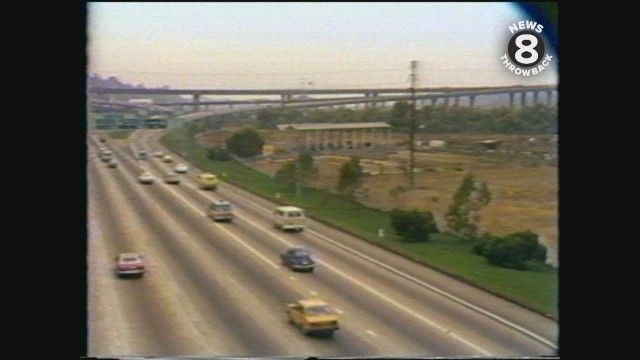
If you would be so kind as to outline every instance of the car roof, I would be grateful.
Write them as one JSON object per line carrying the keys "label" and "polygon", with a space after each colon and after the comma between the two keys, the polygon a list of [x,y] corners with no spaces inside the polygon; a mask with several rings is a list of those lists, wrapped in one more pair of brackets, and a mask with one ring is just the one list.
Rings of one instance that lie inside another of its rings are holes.
{"label": "car roof", "polygon": [[309,248],[305,246],[293,246],[288,249],[290,251],[299,250],[303,250],[308,252],[309,250]]}
{"label": "car roof", "polygon": [[328,305],[325,301],[318,299],[303,299],[298,301],[303,307],[322,306],[328,306]]}
{"label": "car roof", "polygon": [[277,210],[284,211],[301,211],[303,210],[297,207],[291,206],[281,206],[277,208]]}

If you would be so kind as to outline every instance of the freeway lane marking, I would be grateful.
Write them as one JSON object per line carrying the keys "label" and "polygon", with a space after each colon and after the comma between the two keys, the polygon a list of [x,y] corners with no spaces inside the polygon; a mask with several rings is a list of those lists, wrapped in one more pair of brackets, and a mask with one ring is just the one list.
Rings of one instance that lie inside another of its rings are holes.
{"label": "freeway lane marking", "polygon": [[[307,232],[347,251],[384,268],[402,277],[429,289],[441,295],[462,305],[516,330],[556,350],[559,349],[557,345],[541,336],[530,331],[510,321],[488,311],[461,299],[454,295],[403,272],[366,255],[345,245],[335,241],[311,229],[306,229]],[[225,189],[224,191],[238,197],[243,198],[244,201],[265,212],[271,213],[271,211],[256,203],[230,191]]]}
{"label": "freeway lane marking", "polygon": [[[219,229],[248,250],[259,258],[267,263],[275,269],[279,269],[280,267],[265,256],[260,253],[254,248],[245,242],[237,236],[229,231],[219,224],[213,223],[213,225]],[[202,210],[196,207],[173,189],[170,185],[166,184],[161,181],[158,181],[158,185],[160,185],[164,187],[168,190],[173,193],[174,196],[184,203],[187,207],[191,209],[201,216]],[[148,172],[152,173],[156,172],[149,169]],[[142,167],[141,165],[138,166]]]}
{"label": "freeway lane marking", "polygon": [[[383,263],[345,245],[339,243],[313,230],[308,229],[307,231],[316,236],[356,255],[364,259],[382,267],[402,277],[429,289],[439,294],[464,306],[488,317],[522,333],[556,350],[559,348],[552,342],[512,322],[455,296],[443,290],[425,282]],[[226,189],[220,188],[221,193],[229,194],[233,197],[241,198],[244,203],[248,203],[257,208],[267,213],[272,213],[270,210],[241,195]],[[266,231],[266,233],[287,245],[291,247],[291,243],[275,235],[270,232]],[[243,219],[249,224],[263,231],[260,227],[248,219]],[[454,334],[452,336],[461,341],[467,344],[467,341]],[[201,195],[209,200],[207,196]],[[469,345],[475,348],[475,345]]]}
{"label": "freeway lane marking", "polygon": [[429,289],[439,294],[464,306],[493,319],[518,331],[552,348],[557,350],[558,348],[555,344],[544,338],[524,328],[488,311],[459,298],[435,286],[425,282],[401,271],[359,252],[347,246],[337,242],[313,230],[308,230],[308,232],[329,242],[337,246],[355,254],[400,276]]}
{"label": "freeway lane marking", "polygon": [[[383,300],[406,312],[415,318],[420,320],[448,335],[453,335],[452,331],[444,328],[428,318],[420,314],[397,302],[371,287],[361,282],[333,266],[326,263],[326,262],[318,260],[318,263],[322,264],[327,268],[333,271],[339,275],[378,297]],[[250,225],[264,232],[275,239],[289,246],[293,246],[290,242],[273,233],[270,231],[265,231],[260,226],[249,219],[245,218],[244,221]],[[486,356],[491,355],[488,351],[466,340],[461,340],[461,338],[456,336],[455,339],[460,341],[477,351]]]}
{"label": "freeway lane marking", "polygon": [[[450,330],[444,328],[428,318],[391,299],[373,288],[362,283],[349,275],[322,261],[317,261],[348,280],[385,301],[393,305],[409,314],[415,318],[420,320],[450,336],[454,333]],[[246,218],[242,220],[262,232],[266,233],[275,239],[291,247],[292,243],[269,231],[265,231],[261,226]],[[269,263],[276,269],[279,267],[266,258],[227,230],[220,226],[219,228],[233,237],[260,258]],[[456,336],[455,339],[463,343],[484,355],[492,355],[488,351],[468,341]],[[189,207],[201,215],[202,211],[194,206],[171,188],[164,185],[177,197]],[[209,198],[200,192],[196,193],[209,200]]]}
{"label": "freeway lane marking", "polygon": [[374,332],[375,331],[369,330],[364,331],[368,334],[373,336],[375,337],[379,336]]}
{"label": "freeway lane marking", "polygon": [[[328,268],[342,276],[346,279],[359,286],[383,300],[404,311],[414,317],[426,323],[447,335],[452,335],[453,333],[451,330],[444,328],[428,318],[397,302],[371,287],[361,282],[331,265],[324,263],[324,266]],[[454,338],[464,343],[475,350],[486,356],[492,355],[490,352],[468,341],[456,336]]]}
{"label": "freeway lane marking", "polygon": [[[237,236],[219,224],[213,223],[214,227],[215,226],[230,237],[240,244],[259,258],[267,263],[275,269],[279,269],[280,267],[265,256],[260,253],[254,248],[245,242]],[[194,211],[199,215],[202,215],[202,210],[196,207],[178,193],[172,188],[166,184],[160,184],[162,185],[171,192],[181,201]]]}

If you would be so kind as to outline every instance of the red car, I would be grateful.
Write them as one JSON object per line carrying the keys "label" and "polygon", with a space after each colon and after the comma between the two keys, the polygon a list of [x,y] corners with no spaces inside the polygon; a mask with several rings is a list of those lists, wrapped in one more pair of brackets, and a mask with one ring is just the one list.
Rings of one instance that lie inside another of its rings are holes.
{"label": "red car", "polygon": [[128,277],[126,276],[142,277],[145,272],[145,267],[144,262],[141,255],[134,253],[122,253],[115,258],[116,262],[117,273],[119,277]]}

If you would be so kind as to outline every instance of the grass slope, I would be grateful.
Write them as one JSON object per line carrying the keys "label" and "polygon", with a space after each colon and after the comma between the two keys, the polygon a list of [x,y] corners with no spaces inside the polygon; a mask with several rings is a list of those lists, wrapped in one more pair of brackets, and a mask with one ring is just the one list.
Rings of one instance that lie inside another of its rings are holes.
{"label": "grass slope", "polygon": [[[167,133],[160,141],[169,148],[187,158],[200,169],[213,172],[219,175],[226,181],[278,202],[300,206],[310,215],[407,257],[423,263],[471,283],[544,314],[557,318],[558,284],[558,270],[550,266],[530,263],[528,271],[513,270],[488,265],[485,259],[470,252],[471,243],[449,234],[437,234],[427,243],[411,243],[400,241],[394,235],[386,212],[366,207],[319,190],[305,188],[302,196],[296,197],[294,189],[235,161],[221,162],[210,161],[206,156],[207,150],[196,144],[194,139],[182,128]],[[380,228],[385,230],[386,237],[380,239],[377,235]]]}

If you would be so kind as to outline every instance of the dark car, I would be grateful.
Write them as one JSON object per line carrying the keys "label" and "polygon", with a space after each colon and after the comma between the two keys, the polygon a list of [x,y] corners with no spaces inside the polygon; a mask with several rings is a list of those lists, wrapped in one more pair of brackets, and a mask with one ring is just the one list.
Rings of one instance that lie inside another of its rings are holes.
{"label": "dark car", "polygon": [[293,270],[309,272],[313,272],[315,265],[315,261],[311,258],[309,249],[305,247],[299,246],[290,248],[283,253],[281,255],[282,264],[292,269]]}

